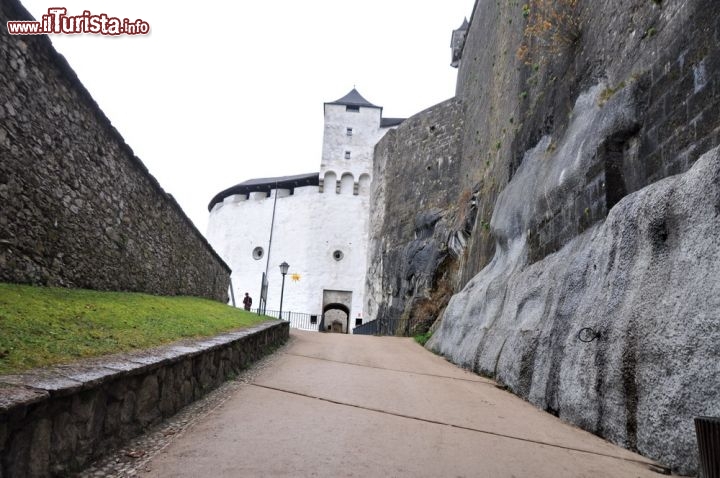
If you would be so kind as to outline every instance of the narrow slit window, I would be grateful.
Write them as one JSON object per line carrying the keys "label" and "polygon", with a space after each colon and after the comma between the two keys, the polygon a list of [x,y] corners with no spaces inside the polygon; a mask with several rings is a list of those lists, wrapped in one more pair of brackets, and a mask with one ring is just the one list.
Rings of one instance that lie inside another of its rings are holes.
{"label": "narrow slit window", "polygon": [[350,159],[351,157],[351,152],[349,151],[345,151],[345,159]]}
{"label": "narrow slit window", "polygon": [[346,127],[346,132],[347,136],[352,136],[353,134],[353,129],[349,127],[347,129]]}

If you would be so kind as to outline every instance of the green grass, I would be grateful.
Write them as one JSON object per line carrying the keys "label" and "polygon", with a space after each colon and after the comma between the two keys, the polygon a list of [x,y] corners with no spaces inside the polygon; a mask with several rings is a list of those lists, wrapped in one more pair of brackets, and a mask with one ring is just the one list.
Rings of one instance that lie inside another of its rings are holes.
{"label": "green grass", "polygon": [[427,331],[426,333],[420,334],[414,336],[415,341],[419,343],[420,345],[424,346],[429,339],[430,339],[432,335],[432,331]]}
{"label": "green grass", "polygon": [[0,283],[0,373],[11,373],[35,367],[68,362],[81,358],[145,348],[188,338],[208,336],[256,324],[268,319],[212,300],[189,297],[162,297],[136,293],[106,292],[61,288],[39,287]]}

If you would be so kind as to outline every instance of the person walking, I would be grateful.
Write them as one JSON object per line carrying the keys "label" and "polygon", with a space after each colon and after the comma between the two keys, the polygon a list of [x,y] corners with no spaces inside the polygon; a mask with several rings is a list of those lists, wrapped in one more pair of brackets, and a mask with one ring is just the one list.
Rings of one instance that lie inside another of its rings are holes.
{"label": "person walking", "polygon": [[252,310],[251,309],[252,302],[252,298],[250,297],[248,292],[246,292],[243,301],[244,309],[248,311]]}

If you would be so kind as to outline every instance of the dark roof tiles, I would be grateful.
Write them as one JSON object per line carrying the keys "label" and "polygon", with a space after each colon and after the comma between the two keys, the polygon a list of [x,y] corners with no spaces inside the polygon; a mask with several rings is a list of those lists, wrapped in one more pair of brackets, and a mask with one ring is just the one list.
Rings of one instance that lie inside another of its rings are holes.
{"label": "dark roof tiles", "polygon": [[325,103],[327,104],[345,105],[352,106],[356,106],[378,108],[382,108],[367,101],[354,87],[350,92],[341,98],[332,102]]}
{"label": "dark roof tiles", "polygon": [[305,173],[307,174],[294,175],[277,177],[265,178],[261,178],[251,179],[238,184],[237,186],[248,186],[273,185],[282,183],[284,184],[290,182],[301,181],[301,182],[305,181],[309,178],[317,178],[319,174],[317,173]]}
{"label": "dark roof tiles", "polygon": [[295,187],[310,186],[315,186],[319,185],[319,173],[306,173],[306,174],[266,178],[261,178],[251,179],[238,184],[220,192],[212,199],[208,206],[208,210],[211,211],[215,204],[222,202],[227,197],[238,194],[247,194],[253,192],[263,191],[268,192],[274,189],[294,189]]}
{"label": "dark roof tiles", "polygon": [[381,118],[380,128],[381,127],[387,127],[396,126],[402,123],[407,118]]}

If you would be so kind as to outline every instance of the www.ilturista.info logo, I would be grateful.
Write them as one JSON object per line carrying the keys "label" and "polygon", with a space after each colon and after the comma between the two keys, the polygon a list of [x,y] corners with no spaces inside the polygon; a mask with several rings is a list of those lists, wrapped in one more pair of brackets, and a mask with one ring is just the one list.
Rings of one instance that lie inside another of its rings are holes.
{"label": "www.ilturista.info logo", "polygon": [[42,16],[41,21],[7,21],[8,33],[12,35],[68,34],[80,34],[84,33],[116,36],[121,35],[147,35],[150,31],[150,24],[140,19],[132,21],[126,18],[122,19],[115,17],[111,17],[104,13],[97,15],[85,10],[82,15],[68,16],[66,8],[49,8],[47,14]]}

